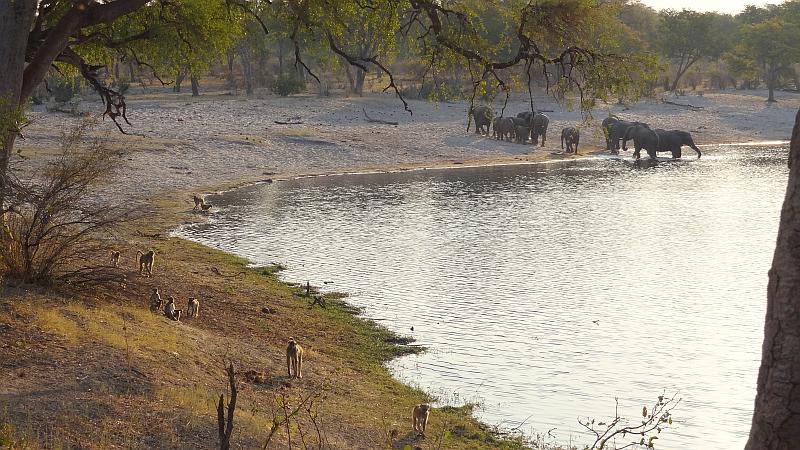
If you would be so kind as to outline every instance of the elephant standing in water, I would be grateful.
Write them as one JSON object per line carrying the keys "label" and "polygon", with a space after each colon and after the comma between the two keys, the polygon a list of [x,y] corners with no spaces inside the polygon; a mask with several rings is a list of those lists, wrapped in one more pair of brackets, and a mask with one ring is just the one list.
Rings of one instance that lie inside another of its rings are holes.
{"label": "elephant standing in water", "polygon": [[[478,106],[472,110],[472,115],[474,119],[475,125],[475,133],[488,135],[492,124],[493,112],[491,108],[487,106]],[[483,131],[485,126],[485,132]]]}
{"label": "elephant standing in water", "polygon": [[580,134],[578,128],[574,127],[567,127],[562,129],[561,138],[561,148],[564,149],[566,142],[566,153],[573,153],[577,154]]}
{"label": "elephant standing in water", "polygon": [[[607,144],[612,154],[619,154],[620,142],[625,137],[626,133],[631,127],[640,126],[649,127],[648,124],[640,122],[635,122],[620,120],[615,121],[617,122],[609,122],[608,140]],[[621,148],[625,148],[623,144]]]}
{"label": "elephant standing in water", "polygon": [[[658,151],[664,152],[668,151],[672,153],[673,159],[681,158],[682,153],[681,148],[684,145],[689,146],[697,152],[698,158],[702,156],[700,149],[694,143],[690,133],[679,130],[667,130],[659,129],[651,130],[647,127],[639,126],[629,128],[623,140],[623,148],[625,148],[628,139],[634,139],[635,150],[634,157],[638,160],[641,148],[645,148],[651,159],[655,159]],[[643,132],[642,128],[645,128],[651,132]],[[656,137],[654,142],[652,136],[654,133]],[[637,145],[637,135],[639,140]]]}
{"label": "elephant standing in water", "polygon": [[626,145],[628,140],[632,139],[634,142],[634,156],[637,161],[640,157],[640,152],[644,147],[651,159],[656,159],[656,153],[659,147],[659,136],[656,132],[645,125],[640,124],[628,127],[623,137],[623,143],[622,148],[627,150]]}
{"label": "elephant standing in water", "polygon": [[617,116],[611,115],[602,121],[601,126],[606,142],[606,150],[612,150],[612,143],[610,138],[611,128],[614,124],[619,122],[621,120]]}

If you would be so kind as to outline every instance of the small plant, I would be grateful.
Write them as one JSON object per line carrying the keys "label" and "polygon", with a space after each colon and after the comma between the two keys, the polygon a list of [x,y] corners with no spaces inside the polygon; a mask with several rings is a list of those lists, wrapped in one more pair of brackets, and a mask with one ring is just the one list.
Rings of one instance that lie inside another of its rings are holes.
{"label": "small plant", "polygon": [[[672,425],[673,421],[671,411],[677,406],[681,399],[676,399],[675,395],[667,399],[663,394],[659,396],[650,409],[643,405],[640,423],[628,420],[620,416],[618,399],[616,399],[615,417],[609,421],[597,421],[593,419],[578,420],[579,423],[595,437],[595,441],[588,449],[593,450],[608,450],[612,448],[620,449],[634,447],[654,449],[662,431]],[[613,442],[618,438],[625,442],[619,447],[611,447],[609,442]]]}
{"label": "small plant", "polygon": [[271,91],[276,94],[284,97],[290,95],[304,92],[306,88],[304,80],[292,75],[281,75],[274,79],[270,86]]}

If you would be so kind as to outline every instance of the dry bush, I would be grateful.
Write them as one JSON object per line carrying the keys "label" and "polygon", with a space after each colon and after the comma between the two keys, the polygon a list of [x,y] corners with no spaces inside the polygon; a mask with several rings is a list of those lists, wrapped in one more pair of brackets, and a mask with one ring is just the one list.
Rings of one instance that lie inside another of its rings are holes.
{"label": "dry bush", "polygon": [[61,137],[60,144],[61,153],[33,180],[9,179],[1,206],[4,213],[0,218],[0,262],[7,277],[25,282],[47,285],[57,282],[86,286],[112,281],[121,281],[122,273],[109,266],[109,248],[105,242],[122,222],[130,218],[130,209],[113,203],[99,195],[99,190],[120,163],[120,155],[112,151],[98,139],[88,140],[87,135],[93,124],[86,121]]}

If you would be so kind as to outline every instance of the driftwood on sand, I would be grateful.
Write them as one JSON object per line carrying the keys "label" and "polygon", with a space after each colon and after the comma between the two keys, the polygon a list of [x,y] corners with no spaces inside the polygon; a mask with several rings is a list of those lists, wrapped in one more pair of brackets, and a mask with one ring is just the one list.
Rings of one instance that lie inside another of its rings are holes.
{"label": "driftwood on sand", "polygon": [[366,108],[361,107],[367,122],[374,123],[397,126],[399,122],[387,121],[379,119],[374,119],[369,117],[365,109]]}
{"label": "driftwood on sand", "polygon": [[689,104],[682,104],[674,102],[667,100],[664,98],[662,98],[662,103],[668,104],[681,107],[687,108],[692,110],[695,111],[703,110],[704,108],[700,106],[696,106]]}

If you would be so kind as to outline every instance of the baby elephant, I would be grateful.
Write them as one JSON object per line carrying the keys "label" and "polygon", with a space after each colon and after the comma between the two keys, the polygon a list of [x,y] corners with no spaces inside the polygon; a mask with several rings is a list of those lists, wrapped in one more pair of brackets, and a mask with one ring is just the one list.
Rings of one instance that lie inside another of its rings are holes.
{"label": "baby elephant", "polygon": [[562,130],[561,137],[561,148],[564,149],[566,142],[566,153],[573,153],[577,154],[579,141],[579,130],[575,127],[567,127]]}
{"label": "baby elephant", "polygon": [[518,144],[525,144],[530,134],[530,128],[522,125],[518,125],[515,129],[515,142]]}

